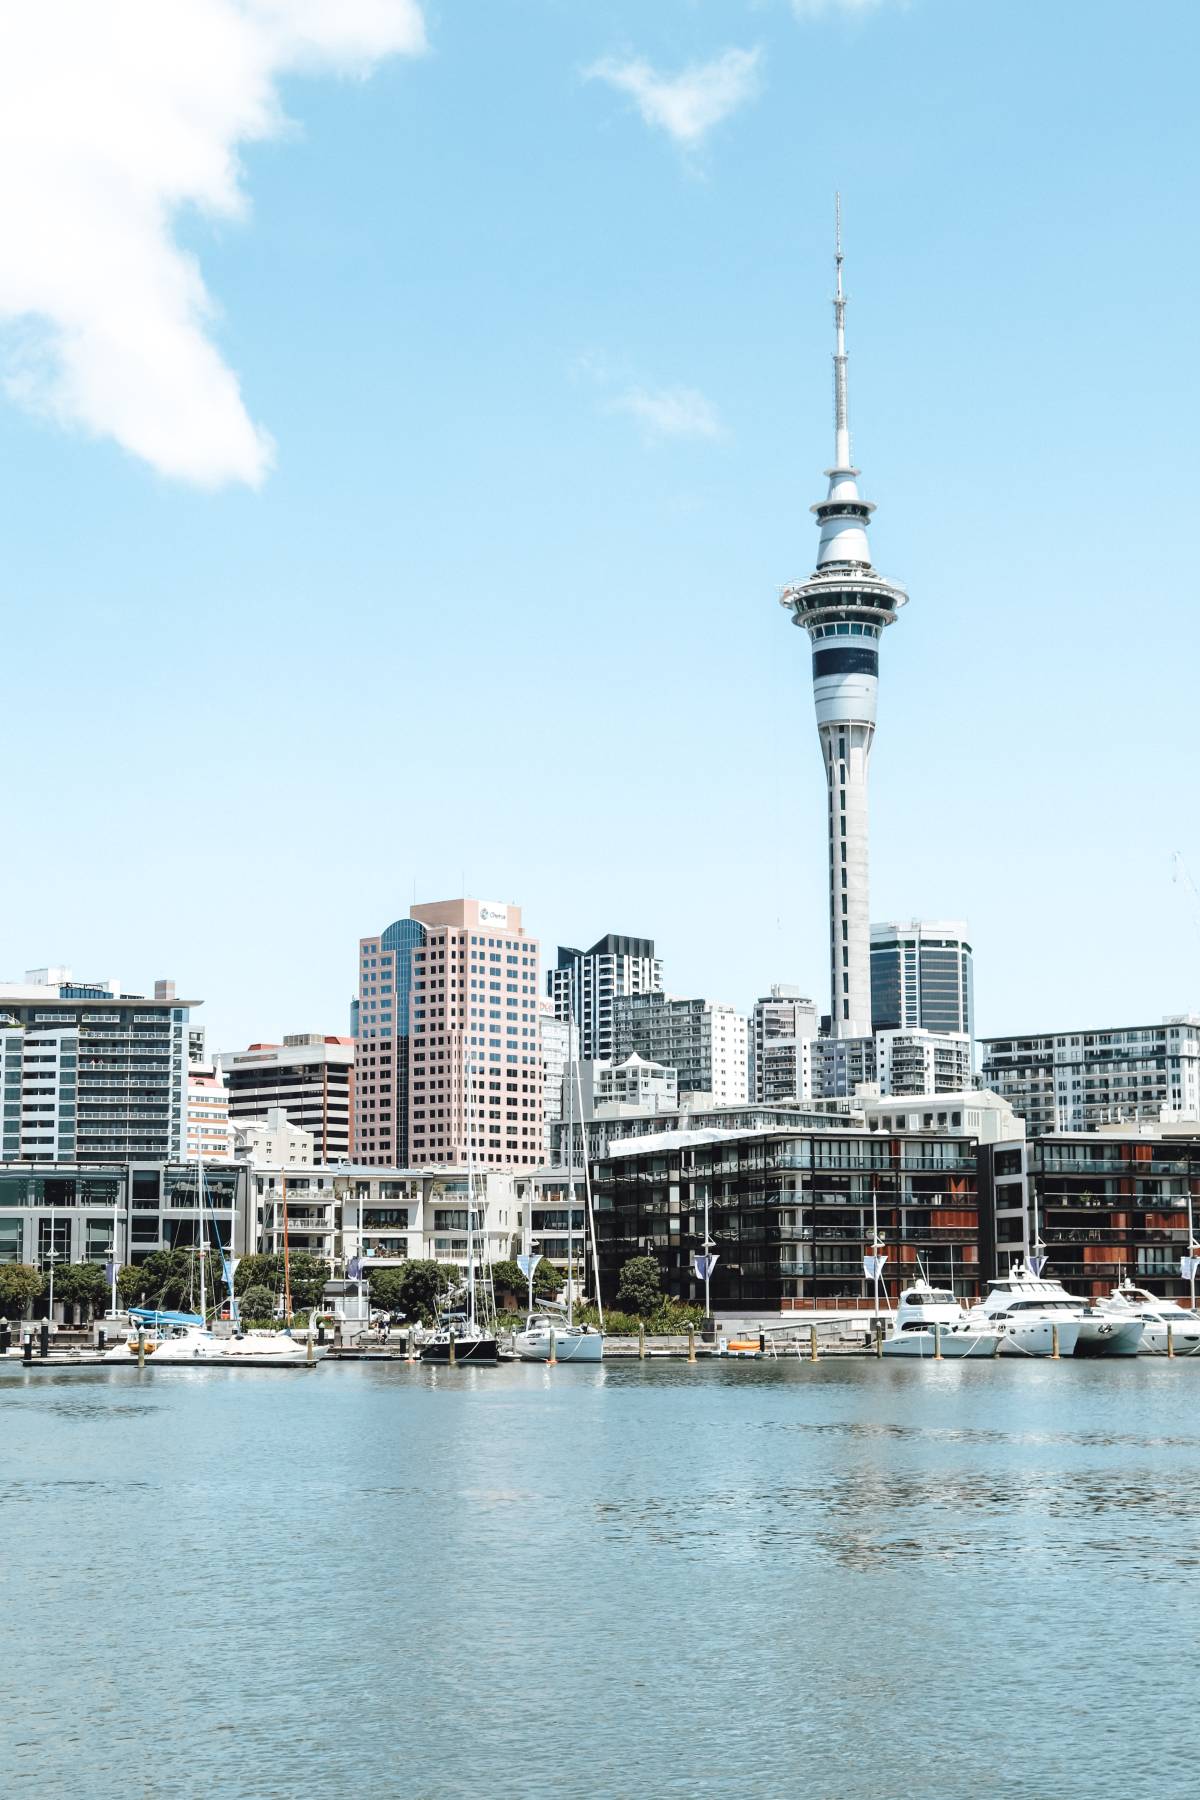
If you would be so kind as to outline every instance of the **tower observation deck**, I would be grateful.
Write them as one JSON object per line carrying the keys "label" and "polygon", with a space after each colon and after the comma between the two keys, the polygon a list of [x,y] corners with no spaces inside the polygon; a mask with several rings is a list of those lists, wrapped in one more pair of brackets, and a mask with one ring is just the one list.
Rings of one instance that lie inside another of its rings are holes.
{"label": "tower observation deck", "polygon": [[850,446],[840,201],[837,213],[834,375],[835,403],[835,454],[826,497],[812,507],[821,532],[816,567],[808,580],[786,586],[779,599],[812,641],[814,702],[828,790],[831,1030],[838,1037],[866,1036],[871,1030],[868,818],[868,772],[875,727],[879,638],[909,598],[903,588],[879,574],[872,566],[867,531],[873,505],[860,497]]}

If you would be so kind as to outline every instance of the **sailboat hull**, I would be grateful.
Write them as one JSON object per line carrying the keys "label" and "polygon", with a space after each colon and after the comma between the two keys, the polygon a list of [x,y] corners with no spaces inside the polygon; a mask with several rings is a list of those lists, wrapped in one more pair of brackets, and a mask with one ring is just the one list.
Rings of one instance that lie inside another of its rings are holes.
{"label": "sailboat hull", "polygon": [[[556,1330],[554,1336],[554,1353],[557,1363],[600,1363],[603,1359],[604,1335],[598,1331],[585,1331],[564,1327],[561,1332]],[[518,1333],[515,1342],[518,1359],[528,1362],[548,1362],[550,1357],[550,1335],[539,1333]]]}
{"label": "sailboat hull", "polygon": [[[495,1337],[455,1338],[453,1347],[455,1366],[470,1362],[474,1365],[499,1363],[498,1343]],[[441,1365],[450,1365],[450,1339],[439,1336],[423,1345],[420,1354],[421,1363]]]}

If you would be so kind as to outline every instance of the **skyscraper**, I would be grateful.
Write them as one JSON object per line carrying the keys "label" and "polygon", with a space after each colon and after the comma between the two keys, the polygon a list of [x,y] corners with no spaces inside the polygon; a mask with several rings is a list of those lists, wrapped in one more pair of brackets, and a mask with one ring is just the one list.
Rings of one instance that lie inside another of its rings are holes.
{"label": "skyscraper", "polygon": [[964,1033],[970,1036],[973,1030],[973,954],[964,921],[914,920],[871,925],[870,938],[872,1015],[875,1031],[922,1028],[938,1033]]}
{"label": "skyscraper", "polygon": [[409,1045],[412,986],[412,952],[425,943],[425,927],[414,918],[401,918],[377,936],[359,940],[359,992],[352,1007],[356,1053],[356,1108],[355,1155],[364,1164],[403,1167],[409,1162]]}
{"label": "skyscraper", "polygon": [[850,446],[839,204],[836,246],[835,347],[835,455],[826,498],[813,507],[821,531],[816,569],[807,581],[786,586],[779,599],[812,640],[814,700],[828,789],[831,1035],[857,1038],[871,1033],[868,823],[868,768],[875,727],[879,637],[908,598],[903,588],[881,576],[872,566],[866,531],[873,505],[860,497]]}
{"label": "skyscraper", "polygon": [[538,1019],[539,945],[523,928],[519,906],[464,898],[412,907],[410,916],[425,928],[425,942],[411,950],[409,1156],[413,1165],[474,1163],[477,1168],[530,1168],[542,1160],[542,1072]]}
{"label": "skyscraper", "polygon": [[560,946],[557,967],[548,972],[547,986],[557,1019],[573,1019],[580,1032],[580,1054],[584,1060],[611,1058],[614,1053],[614,1003],[623,996],[662,991],[662,962],[655,955],[653,941],[610,932],[586,951]]}

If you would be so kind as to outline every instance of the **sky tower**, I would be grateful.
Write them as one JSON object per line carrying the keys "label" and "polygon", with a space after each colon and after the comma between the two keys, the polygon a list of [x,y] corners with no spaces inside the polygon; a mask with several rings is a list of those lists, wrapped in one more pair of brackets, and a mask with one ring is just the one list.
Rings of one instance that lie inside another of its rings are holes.
{"label": "sky tower", "polygon": [[874,506],[860,497],[850,451],[840,208],[837,201],[834,383],[835,405],[835,454],[826,498],[812,507],[821,530],[816,570],[806,581],[785,587],[779,599],[812,640],[814,701],[828,788],[831,1028],[835,1037],[865,1036],[871,1033],[868,820],[868,770],[875,725],[879,637],[908,599],[905,590],[881,576],[872,566],[866,528]]}

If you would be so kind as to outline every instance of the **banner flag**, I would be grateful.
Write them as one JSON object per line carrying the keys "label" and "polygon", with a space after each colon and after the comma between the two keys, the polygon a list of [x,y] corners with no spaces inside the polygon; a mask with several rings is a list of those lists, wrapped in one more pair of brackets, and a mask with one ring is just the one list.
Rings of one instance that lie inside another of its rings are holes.
{"label": "banner flag", "polygon": [[872,1279],[883,1274],[884,1266],[888,1259],[886,1252],[875,1255],[868,1255],[863,1258],[864,1275]]}
{"label": "banner flag", "polygon": [[1200,1271],[1200,1259],[1192,1255],[1187,1255],[1180,1258],[1180,1271],[1182,1279],[1189,1280]]}
{"label": "banner flag", "polygon": [[542,1259],[541,1253],[533,1253],[528,1255],[519,1255],[516,1259],[518,1267],[528,1281]]}
{"label": "banner flag", "polygon": [[693,1258],[693,1265],[696,1276],[701,1280],[710,1279],[720,1259],[718,1254],[696,1254]]}
{"label": "banner flag", "polygon": [[1035,1277],[1039,1277],[1046,1266],[1048,1261],[1048,1255],[1031,1255],[1028,1260],[1029,1266]]}

